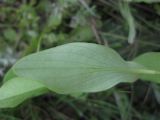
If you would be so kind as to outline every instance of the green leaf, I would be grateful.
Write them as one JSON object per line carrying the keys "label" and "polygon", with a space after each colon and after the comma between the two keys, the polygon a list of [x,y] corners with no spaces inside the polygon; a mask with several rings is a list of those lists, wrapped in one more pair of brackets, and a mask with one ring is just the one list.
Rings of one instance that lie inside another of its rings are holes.
{"label": "green leaf", "polygon": [[150,53],[146,53],[142,55],[141,55],[138,57],[134,59],[134,61],[144,66],[146,70],[147,68],[149,72],[150,70],[150,74],[146,73],[147,74],[141,74],[140,77],[142,79],[156,82],[160,83],[160,53],[156,52],[158,53],[154,52],[148,52]]}
{"label": "green leaf", "polygon": [[9,108],[17,106],[19,104],[25,100],[25,99],[42,94],[48,91],[47,90],[42,84],[38,83],[38,81],[35,81],[30,79],[18,78],[19,77],[12,79],[8,81],[5,83],[4,84],[0,89],[0,108]]}
{"label": "green leaf", "polygon": [[95,92],[105,90],[110,88],[121,82],[132,82],[136,80],[138,76],[134,72],[133,67],[130,67],[130,63],[125,62],[115,51],[108,47],[103,46],[89,43],[72,43],[64,45],[54,48],[50,49],[34,54],[27,56],[22,59],[12,68],[17,76],[26,78],[30,79],[34,79],[40,82],[49,88],[49,89],[58,93],[64,93],[68,94],[72,93],[91,92]]}
{"label": "green leaf", "polygon": [[13,66],[9,72],[5,75],[5,81],[3,85],[0,89],[0,108],[11,107],[15,107],[26,99],[35,96],[48,92],[48,90],[59,93],[75,95],[78,93],[79,94],[86,92],[96,92],[108,89],[114,86],[119,83],[126,82],[133,82],[139,78],[146,80],[151,80],[156,82],[160,82],[160,53],[149,53],[142,55],[138,57],[133,61],[129,62],[124,61],[114,50],[108,47],[103,46],[95,44],[87,43],[72,43],[60,46],[30,55],[22,59]]}

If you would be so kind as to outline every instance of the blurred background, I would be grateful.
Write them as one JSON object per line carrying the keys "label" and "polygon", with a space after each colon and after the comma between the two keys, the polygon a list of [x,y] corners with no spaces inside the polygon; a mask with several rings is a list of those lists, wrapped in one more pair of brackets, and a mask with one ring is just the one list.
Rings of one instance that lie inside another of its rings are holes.
{"label": "blurred background", "polygon": [[[26,55],[40,51],[45,49],[72,42],[87,42],[101,44],[105,46],[108,46],[114,49],[126,60],[131,60],[140,54],[150,51],[155,51],[160,52],[160,0],[0,0],[0,84],[1,86],[4,75],[11,66],[19,59]],[[13,109],[0,109],[0,120],[160,120],[160,85],[139,80],[133,84],[121,84],[109,90],[101,92],[89,94],[85,94],[74,98],[74,97],[52,93],[34,98],[26,101],[24,103]]]}

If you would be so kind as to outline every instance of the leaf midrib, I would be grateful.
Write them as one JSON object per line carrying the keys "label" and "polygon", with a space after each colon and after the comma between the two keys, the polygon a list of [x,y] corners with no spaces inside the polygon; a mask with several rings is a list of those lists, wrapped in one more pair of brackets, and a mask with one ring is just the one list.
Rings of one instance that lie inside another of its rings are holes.
{"label": "leaf midrib", "polygon": [[92,72],[106,71],[110,71],[123,73],[134,74],[148,74],[153,75],[160,74],[160,71],[158,71],[150,69],[146,69],[130,68],[125,68],[127,69],[123,68],[119,68],[122,66],[118,67],[113,68],[115,67],[107,67],[109,68],[103,67],[105,68],[99,67],[101,68],[95,67],[55,67],[49,66],[51,67],[47,66],[48,67],[42,66],[44,67],[39,67],[35,68],[37,67],[31,67],[33,68],[30,67],[26,68],[28,67],[22,68],[14,68],[16,69],[15,72],[16,73],[17,73],[16,71],[27,70],[25,69],[30,70],[34,69],[32,70],[41,69],[51,69],[55,68],[54,69],[58,68],[62,69],[60,68],[65,69],[76,69],[74,68],[79,69],[93,70],[97,70]]}

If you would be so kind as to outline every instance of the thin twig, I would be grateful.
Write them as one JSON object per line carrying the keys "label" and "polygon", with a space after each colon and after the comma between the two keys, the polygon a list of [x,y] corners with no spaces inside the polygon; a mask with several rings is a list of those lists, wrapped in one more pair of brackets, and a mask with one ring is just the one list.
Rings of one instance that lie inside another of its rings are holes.
{"label": "thin twig", "polygon": [[100,32],[97,30],[97,26],[95,18],[97,17],[93,11],[92,13],[92,11],[89,7],[87,3],[86,4],[85,0],[79,0],[79,1],[84,7],[84,8],[88,9],[87,10],[91,15],[92,16],[89,22],[90,22],[91,28],[95,36],[97,43],[100,44],[108,46],[108,44],[106,40],[102,40],[100,36]]}
{"label": "thin twig", "polygon": [[100,32],[97,30],[97,26],[96,22],[94,18],[91,18],[90,20],[91,24],[91,28],[95,36],[96,40],[98,44],[108,45],[107,41],[106,40],[102,40],[100,36]]}
{"label": "thin twig", "polygon": [[94,19],[92,17],[91,19],[91,27],[94,34],[98,43],[99,44],[103,44],[101,39],[99,35],[96,27],[96,23]]}
{"label": "thin twig", "polygon": [[97,16],[95,14],[89,7],[85,0],[79,0],[79,2],[85,7],[83,8],[87,8],[85,9],[93,16]]}

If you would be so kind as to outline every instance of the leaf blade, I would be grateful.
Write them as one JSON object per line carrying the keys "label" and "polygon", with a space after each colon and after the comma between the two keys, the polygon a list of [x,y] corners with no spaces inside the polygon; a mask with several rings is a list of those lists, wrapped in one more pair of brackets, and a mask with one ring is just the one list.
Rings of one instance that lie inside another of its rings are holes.
{"label": "leaf blade", "polygon": [[136,80],[138,76],[133,73],[127,73],[124,71],[130,69],[130,68],[127,62],[124,61],[115,51],[110,48],[99,45],[88,43],[72,43],[64,45],[58,47],[43,51],[26,57],[18,62],[13,68],[18,76],[37,80],[49,88],[49,89],[58,93],[65,93],[65,94],[78,92],[96,92],[108,89],[114,86],[119,83],[124,82],[132,82]]}
{"label": "leaf blade", "polygon": [[0,108],[10,108],[15,107],[25,100],[32,97],[45,93],[47,90],[44,85],[41,84],[36,81],[23,78],[17,78],[19,77],[15,78],[14,78],[4,83],[3,85],[0,89]]}
{"label": "leaf blade", "polygon": [[148,70],[152,71],[151,74],[146,74],[148,73],[144,74],[142,74],[141,73],[140,78],[145,80],[152,81],[160,83],[160,53],[156,52],[148,52],[150,53],[146,53],[141,55],[134,59],[135,62],[140,64],[144,66],[146,70]]}

